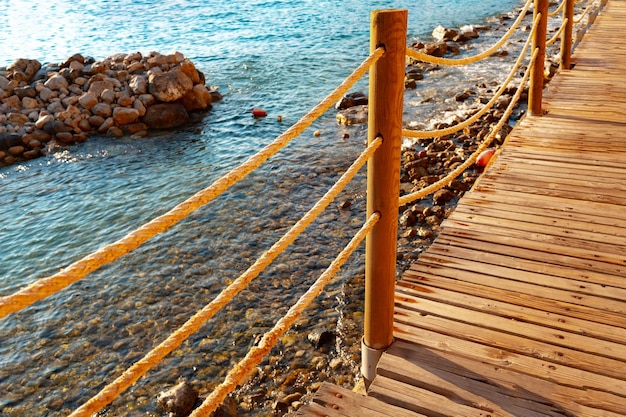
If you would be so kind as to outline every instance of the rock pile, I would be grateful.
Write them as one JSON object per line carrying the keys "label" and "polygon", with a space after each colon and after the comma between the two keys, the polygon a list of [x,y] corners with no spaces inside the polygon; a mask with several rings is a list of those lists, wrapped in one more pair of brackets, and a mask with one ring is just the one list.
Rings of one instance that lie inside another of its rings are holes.
{"label": "rock pile", "polygon": [[210,110],[212,102],[221,98],[218,92],[207,88],[203,73],[197,70],[194,64],[180,52],[165,55],[153,52],[145,56],[138,52],[130,54],[117,54],[100,61],[77,54],[60,64],[49,64],[44,66],[36,60],[19,59],[5,68],[0,68],[0,165],[10,165],[21,160],[32,159],[44,154],[49,143],[66,145],[86,140],[89,134],[105,134],[115,136],[129,135],[144,136],[151,129],[166,129],[180,126],[188,122],[190,112]]}

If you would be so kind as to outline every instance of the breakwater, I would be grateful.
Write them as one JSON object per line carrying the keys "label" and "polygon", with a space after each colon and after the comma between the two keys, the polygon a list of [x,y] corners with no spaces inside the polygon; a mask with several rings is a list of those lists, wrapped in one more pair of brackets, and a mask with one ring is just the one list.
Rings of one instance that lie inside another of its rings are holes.
{"label": "breakwater", "polygon": [[208,89],[204,74],[180,52],[165,54],[153,52],[145,56],[138,52],[130,54],[115,54],[99,62],[77,53],[60,64],[42,65],[39,61],[31,59],[19,59],[0,71],[0,165],[11,165],[20,161],[33,159],[46,154],[51,148],[85,141],[90,134],[103,134],[118,137],[124,135],[145,136],[150,129],[168,129],[180,126],[190,121],[190,113],[206,111],[211,108],[211,103],[222,98],[216,89]]}

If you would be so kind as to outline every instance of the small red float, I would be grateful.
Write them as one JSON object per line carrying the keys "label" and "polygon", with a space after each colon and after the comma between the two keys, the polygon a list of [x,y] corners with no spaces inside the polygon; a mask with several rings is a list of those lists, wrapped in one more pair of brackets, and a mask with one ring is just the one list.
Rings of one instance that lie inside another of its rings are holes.
{"label": "small red float", "polygon": [[256,108],[252,108],[251,112],[252,112],[253,117],[266,117],[267,115],[267,113],[264,109],[255,107]]}
{"label": "small red float", "polygon": [[478,167],[483,167],[487,166],[495,151],[494,147],[489,149],[487,149],[480,154],[477,159],[475,163]]}

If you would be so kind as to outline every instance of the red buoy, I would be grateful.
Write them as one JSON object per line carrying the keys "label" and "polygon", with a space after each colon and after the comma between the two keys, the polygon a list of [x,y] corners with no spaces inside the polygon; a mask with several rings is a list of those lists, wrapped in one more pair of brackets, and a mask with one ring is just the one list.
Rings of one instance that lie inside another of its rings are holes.
{"label": "red buoy", "polygon": [[480,154],[477,159],[475,163],[478,167],[483,167],[487,166],[490,160],[495,152],[495,149],[491,148],[487,149]]}
{"label": "red buoy", "polygon": [[252,112],[253,117],[265,117],[267,116],[267,112],[264,109],[255,107],[256,108],[252,108],[251,112]]}

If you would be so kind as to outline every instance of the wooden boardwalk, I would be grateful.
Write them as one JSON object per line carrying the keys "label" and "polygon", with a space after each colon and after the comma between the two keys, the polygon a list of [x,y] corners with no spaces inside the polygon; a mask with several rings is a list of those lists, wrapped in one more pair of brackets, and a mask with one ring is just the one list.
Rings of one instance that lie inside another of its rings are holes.
{"label": "wooden boardwalk", "polygon": [[472,190],[464,196],[454,213],[446,220],[436,240],[396,286],[395,342],[383,355],[367,397],[327,384],[298,415],[331,416],[537,416],[626,416],[626,42],[621,38],[626,22],[626,0],[610,0],[574,52],[574,70],[558,73],[544,94],[545,116],[524,118],[512,132],[501,154]]}

